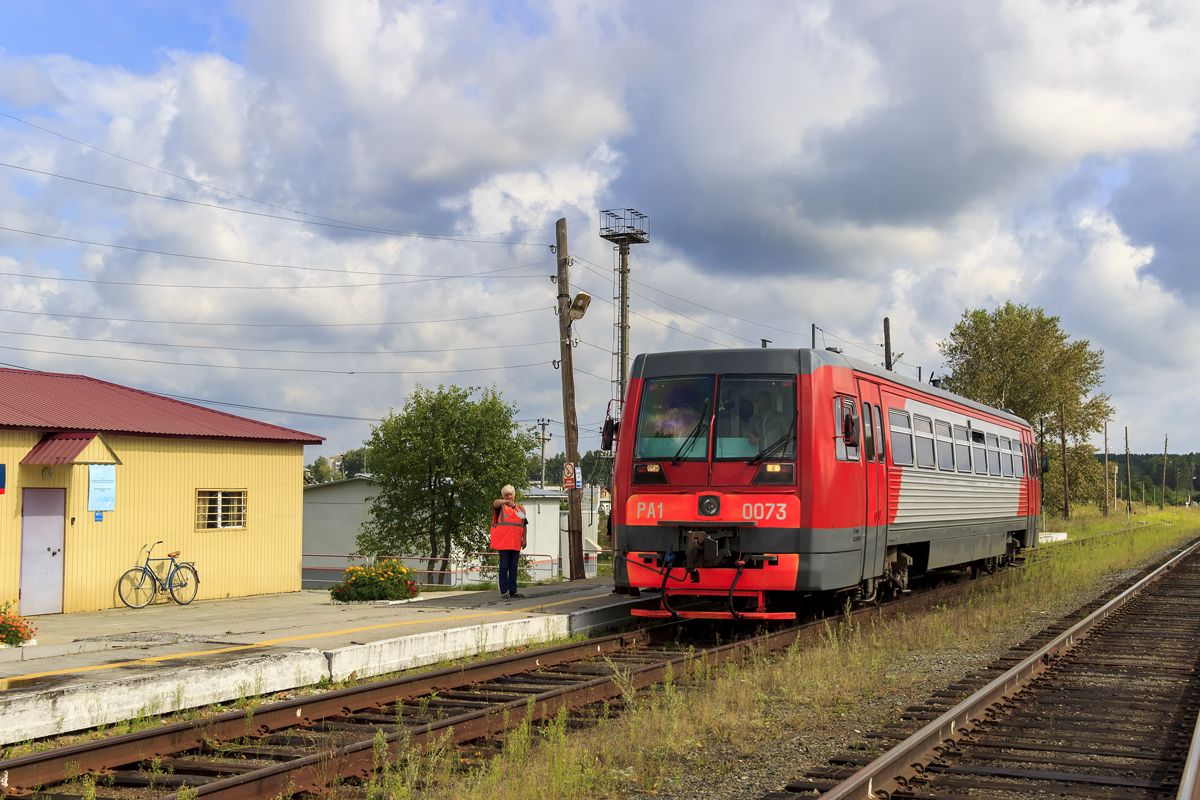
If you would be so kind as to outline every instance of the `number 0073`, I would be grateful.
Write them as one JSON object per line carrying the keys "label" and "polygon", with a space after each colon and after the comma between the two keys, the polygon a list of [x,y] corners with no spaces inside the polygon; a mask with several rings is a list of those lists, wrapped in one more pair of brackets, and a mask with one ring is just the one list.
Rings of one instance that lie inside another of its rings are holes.
{"label": "number 0073", "polygon": [[783,503],[744,503],[742,512],[744,519],[752,519],[757,521],[774,519],[775,520],[786,520],[786,505]]}

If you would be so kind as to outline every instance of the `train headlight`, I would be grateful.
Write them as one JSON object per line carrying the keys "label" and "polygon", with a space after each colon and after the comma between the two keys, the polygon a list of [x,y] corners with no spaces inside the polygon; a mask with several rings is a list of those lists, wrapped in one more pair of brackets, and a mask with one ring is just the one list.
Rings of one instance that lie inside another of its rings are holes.
{"label": "train headlight", "polygon": [[720,497],[712,495],[704,495],[699,498],[698,505],[698,512],[700,516],[712,517],[720,514]]}
{"label": "train headlight", "polygon": [[669,484],[665,471],[660,463],[650,463],[638,463],[634,465],[632,480],[632,484]]}
{"label": "train headlight", "polygon": [[790,463],[763,463],[759,468],[753,480],[751,485],[795,485],[795,465]]}

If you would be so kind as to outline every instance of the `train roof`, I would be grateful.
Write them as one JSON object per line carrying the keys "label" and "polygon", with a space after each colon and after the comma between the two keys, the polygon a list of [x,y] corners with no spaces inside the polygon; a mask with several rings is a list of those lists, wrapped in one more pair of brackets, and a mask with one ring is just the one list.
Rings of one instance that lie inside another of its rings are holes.
{"label": "train roof", "polygon": [[931,396],[938,397],[1029,427],[1030,423],[1010,412],[985,405],[934,386],[911,379],[869,363],[827,350],[768,348],[676,351],[636,355],[631,371],[631,378],[652,378],[714,373],[811,374],[823,366],[837,366],[853,369]]}

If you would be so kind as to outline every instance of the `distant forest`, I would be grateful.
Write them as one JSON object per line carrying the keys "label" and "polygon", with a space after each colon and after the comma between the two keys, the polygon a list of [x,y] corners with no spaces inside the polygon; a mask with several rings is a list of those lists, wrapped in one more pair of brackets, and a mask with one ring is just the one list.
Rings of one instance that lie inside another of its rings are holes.
{"label": "distant forest", "polygon": [[[1110,472],[1115,471],[1118,497],[1126,498],[1127,485],[1132,484],[1134,502],[1140,502],[1144,495],[1146,503],[1158,504],[1163,482],[1163,454],[1129,454],[1130,479],[1127,484],[1125,454],[1110,452],[1108,459]],[[1194,476],[1196,469],[1200,467],[1200,453],[1168,454],[1166,468],[1166,505],[1182,505],[1187,502],[1190,496],[1193,503],[1200,501],[1200,496]],[[1099,452],[1097,459],[1101,464],[1104,460],[1104,454]]]}

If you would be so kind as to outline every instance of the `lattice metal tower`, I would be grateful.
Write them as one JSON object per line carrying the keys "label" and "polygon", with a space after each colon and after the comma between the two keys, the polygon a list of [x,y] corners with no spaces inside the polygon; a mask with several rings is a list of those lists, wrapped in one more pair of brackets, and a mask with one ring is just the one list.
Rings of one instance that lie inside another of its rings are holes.
{"label": "lattice metal tower", "polygon": [[605,210],[600,212],[600,236],[618,245],[620,258],[619,271],[619,294],[617,298],[618,320],[616,324],[618,335],[618,399],[624,400],[629,371],[629,259],[630,245],[649,242],[649,217],[631,208],[625,209]]}

